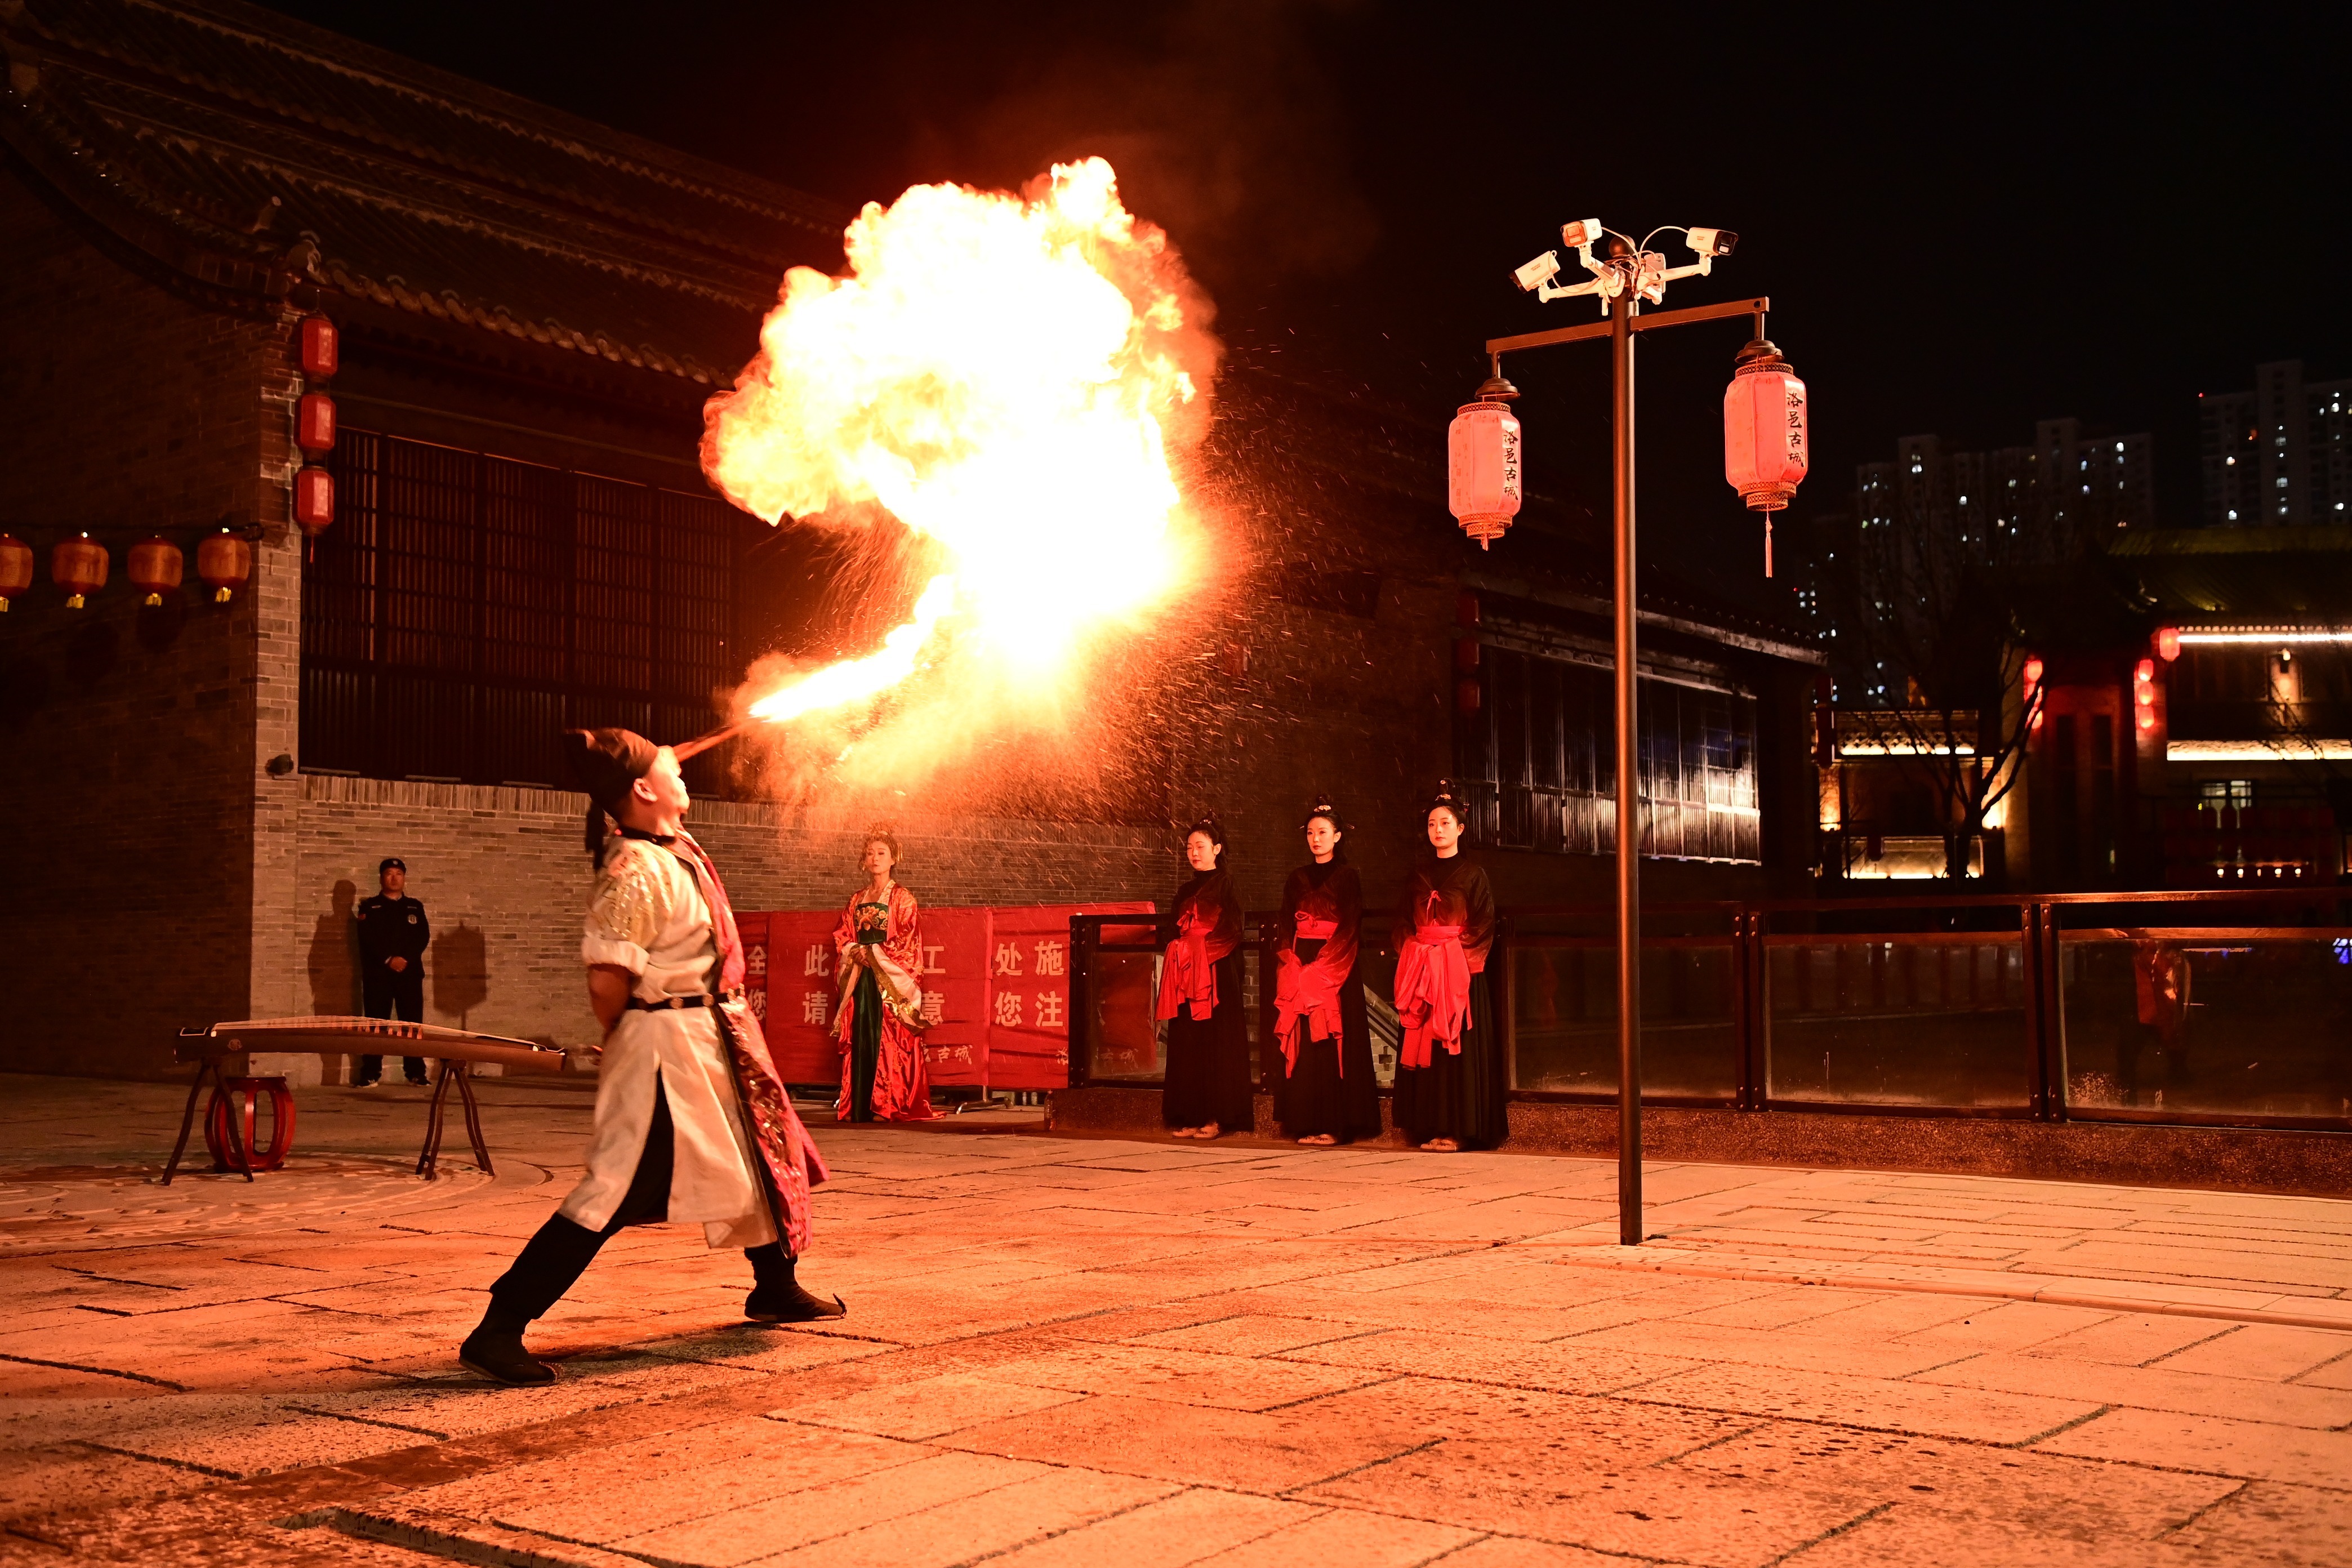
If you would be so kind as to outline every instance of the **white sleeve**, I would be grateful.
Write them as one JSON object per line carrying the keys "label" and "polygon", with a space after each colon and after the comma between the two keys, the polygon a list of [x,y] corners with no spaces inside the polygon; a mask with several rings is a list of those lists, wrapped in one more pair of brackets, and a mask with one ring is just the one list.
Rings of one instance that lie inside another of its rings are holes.
{"label": "white sleeve", "polygon": [[635,976],[642,976],[648,961],[648,947],[664,921],[665,887],[642,848],[625,841],[601,872],[585,920],[582,953],[585,963],[620,966]]}

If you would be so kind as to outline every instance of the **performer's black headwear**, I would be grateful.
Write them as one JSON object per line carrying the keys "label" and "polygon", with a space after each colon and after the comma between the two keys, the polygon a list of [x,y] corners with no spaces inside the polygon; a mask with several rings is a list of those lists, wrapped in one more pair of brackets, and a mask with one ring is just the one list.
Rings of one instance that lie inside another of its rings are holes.
{"label": "performer's black headwear", "polygon": [[600,864],[605,835],[604,819],[609,815],[616,821],[635,781],[645,776],[653,767],[659,748],[641,735],[623,728],[565,731],[562,744],[573,771],[591,800],[584,819],[583,841],[593,864]]}
{"label": "performer's black headwear", "polygon": [[1325,819],[1341,835],[1340,842],[1335,846],[1332,858],[1335,863],[1346,862],[1345,837],[1350,830],[1349,825],[1344,821],[1338,808],[1328,795],[1318,794],[1310,798],[1300,825],[1302,833],[1318,817]]}

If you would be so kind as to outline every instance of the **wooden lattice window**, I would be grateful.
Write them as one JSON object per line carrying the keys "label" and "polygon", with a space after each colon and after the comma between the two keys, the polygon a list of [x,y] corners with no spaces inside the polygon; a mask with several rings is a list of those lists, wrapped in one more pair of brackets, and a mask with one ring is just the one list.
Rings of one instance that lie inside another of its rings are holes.
{"label": "wooden lattice window", "polygon": [[[338,521],[318,539],[304,572],[300,764],[308,771],[376,777],[570,787],[555,739],[562,728],[621,724],[662,741],[683,740],[710,726],[715,699],[739,678],[737,572],[748,519],[718,500],[346,427],[337,442]],[[716,755],[688,764],[688,782],[698,794],[722,794],[725,780]]]}
{"label": "wooden lattice window", "polygon": [[[1612,677],[1605,668],[1488,646],[1480,649],[1480,706],[1457,725],[1457,769],[1475,795],[1473,832],[1480,842],[1502,847],[1574,853],[1612,853],[1615,846]],[[1752,695],[1644,677],[1638,684],[1639,784],[1644,857],[1757,863],[1761,859],[1757,768],[1758,703]]]}

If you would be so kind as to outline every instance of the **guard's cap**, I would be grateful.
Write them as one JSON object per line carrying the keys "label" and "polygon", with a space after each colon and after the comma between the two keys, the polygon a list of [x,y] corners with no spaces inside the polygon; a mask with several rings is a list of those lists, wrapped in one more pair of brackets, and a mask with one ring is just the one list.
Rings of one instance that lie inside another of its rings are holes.
{"label": "guard's cap", "polygon": [[405,873],[407,868],[404,860],[396,857],[387,857],[379,865],[379,874],[386,870],[397,868]]}

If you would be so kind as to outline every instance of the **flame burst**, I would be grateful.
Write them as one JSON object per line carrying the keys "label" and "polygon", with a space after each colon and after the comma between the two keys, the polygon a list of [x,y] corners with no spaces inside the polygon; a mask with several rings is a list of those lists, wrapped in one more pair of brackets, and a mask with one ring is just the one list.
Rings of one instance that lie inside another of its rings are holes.
{"label": "flame burst", "polygon": [[756,516],[869,531],[894,520],[933,547],[914,552],[940,567],[878,652],[796,675],[747,704],[748,717],[774,721],[866,704],[923,669],[934,673],[968,728],[975,704],[1002,719],[1007,691],[1055,701],[1084,678],[1076,654],[1090,629],[1134,617],[1167,598],[1187,575],[1178,527],[1183,506],[1171,459],[1206,426],[1205,381],[1215,359],[1206,310],[1163,233],[1124,210],[1109,163],[1093,158],[1055,168],[1022,195],[943,184],[912,187],[887,208],[869,204],[845,233],[847,269],[839,279],[794,268],[762,330],[761,353],[707,410],[702,462],[716,488]]}

